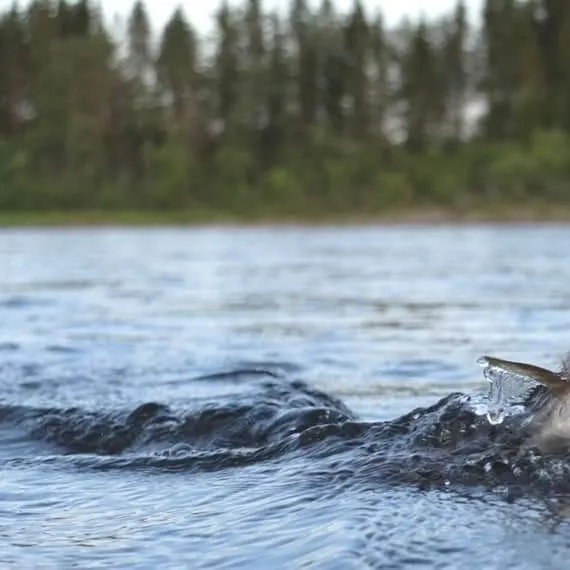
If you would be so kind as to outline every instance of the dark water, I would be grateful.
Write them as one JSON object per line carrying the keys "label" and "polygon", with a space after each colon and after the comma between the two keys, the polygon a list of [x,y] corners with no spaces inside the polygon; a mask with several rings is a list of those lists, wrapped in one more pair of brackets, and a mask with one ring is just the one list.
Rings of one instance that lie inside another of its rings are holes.
{"label": "dark water", "polygon": [[485,386],[475,358],[487,353],[556,368],[570,343],[570,227],[467,227],[399,228],[122,229],[0,230],[0,465],[0,568],[462,568],[567,568],[570,551],[570,464],[563,458],[519,452],[522,437],[514,422],[494,428],[472,411]]}

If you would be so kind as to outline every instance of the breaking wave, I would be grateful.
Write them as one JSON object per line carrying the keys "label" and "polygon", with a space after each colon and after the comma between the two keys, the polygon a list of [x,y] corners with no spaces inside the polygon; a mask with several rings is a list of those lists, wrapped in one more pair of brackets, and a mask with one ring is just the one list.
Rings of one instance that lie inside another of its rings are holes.
{"label": "breaking wave", "polygon": [[[309,386],[305,382],[268,371],[237,371],[223,374],[224,379],[246,374],[254,377],[253,389],[248,394],[188,407],[174,407],[151,401],[132,409],[89,410],[80,408],[44,408],[0,405],[0,426],[18,433],[21,439],[46,444],[46,453],[29,456],[13,456],[4,460],[5,465],[17,466],[31,461],[60,466],[95,469],[149,469],[184,471],[224,469],[264,462],[286,462],[299,457],[319,466],[319,475],[332,478],[345,477],[369,483],[413,484],[423,487],[459,484],[506,488],[512,498],[518,491],[532,489],[545,492],[570,490],[570,463],[562,456],[547,456],[521,446],[528,435],[520,417],[513,417],[498,425],[491,425],[476,409],[471,396],[453,392],[430,406],[416,409],[391,421],[379,422],[363,421],[341,401]],[[220,379],[220,374],[200,380]]]}

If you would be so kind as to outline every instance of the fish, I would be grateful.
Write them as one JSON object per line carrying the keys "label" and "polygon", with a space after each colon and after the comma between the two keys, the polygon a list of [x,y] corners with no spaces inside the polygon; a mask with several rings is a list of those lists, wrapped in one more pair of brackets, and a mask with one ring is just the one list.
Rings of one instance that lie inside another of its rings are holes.
{"label": "fish", "polygon": [[526,412],[524,425],[529,431],[529,437],[524,447],[536,448],[543,453],[547,453],[570,450],[570,354],[563,362],[561,370],[557,372],[531,364],[506,360],[490,356],[480,357],[477,361],[484,369],[484,374],[491,384],[489,395],[489,410],[487,414],[490,423],[501,423],[505,414],[505,408],[514,401],[522,406]]}
{"label": "fish", "polygon": [[489,356],[483,356],[478,359],[478,363],[482,364],[486,364],[495,368],[499,368],[513,375],[530,379],[555,391],[567,389],[570,389],[570,384],[565,369],[561,372],[554,372],[548,369],[527,363],[511,361]]}

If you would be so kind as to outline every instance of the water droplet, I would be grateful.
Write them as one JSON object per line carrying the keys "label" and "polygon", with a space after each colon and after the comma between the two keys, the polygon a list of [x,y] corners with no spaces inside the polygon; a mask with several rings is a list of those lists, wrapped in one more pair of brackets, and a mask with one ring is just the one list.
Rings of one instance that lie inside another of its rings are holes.
{"label": "water droplet", "polygon": [[500,361],[491,361],[486,357],[481,357],[476,361],[483,369],[483,375],[489,383],[488,396],[486,415],[490,424],[495,425],[501,424],[507,415],[514,415],[525,411],[523,403],[530,390],[536,386],[537,382],[531,377],[507,369],[501,365]]}
{"label": "water droplet", "polygon": [[[493,410],[489,407],[486,415],[489,423],[493,425],[497,425],[501,424],[504,420],[506,414],[504,410],[502,409]],[[490,399],[491,401],[491,396]]]}

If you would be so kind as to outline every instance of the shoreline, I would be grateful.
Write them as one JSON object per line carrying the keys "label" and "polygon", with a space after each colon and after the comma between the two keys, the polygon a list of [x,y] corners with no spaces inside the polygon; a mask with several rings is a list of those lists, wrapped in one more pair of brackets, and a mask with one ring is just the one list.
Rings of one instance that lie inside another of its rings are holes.
{"label": "shoreline", "polygon": [[198,212],[191,210],[166,211],[122,210],[36,211],[22,212],[12,212],[0,211],[0,228],[37,227],[156,227],[193,226],[216,227],[311,226],[342,226],[393,225],[432,226],[440,224],[451,225],[525,225],[558,224],[570,223],[570,205],[558,206],[540,206],[516,208],[510,207],[487,209],[471,209],[459,210],[440,208],[414,208],[393,210],[372,214],[352,213],[340,214],[326,213],[318,215],[233,215],[217,212]]}

